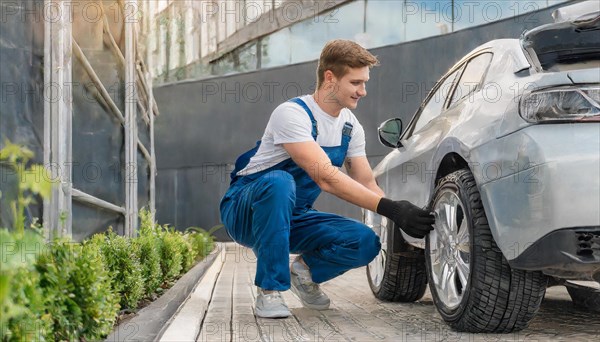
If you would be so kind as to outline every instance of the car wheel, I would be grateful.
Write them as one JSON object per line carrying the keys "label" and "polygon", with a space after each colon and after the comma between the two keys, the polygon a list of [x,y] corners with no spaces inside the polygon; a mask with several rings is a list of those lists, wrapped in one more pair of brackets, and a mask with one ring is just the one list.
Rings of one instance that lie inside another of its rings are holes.
{"label": "car wheel", "polygon": [[426,249],[425,256],[431,293],[436,307],[444,320],[455,330],[469,332],[504,333],[522,329],[526,327],[537,311],[545,293],[547,278],[540,272],[530,272],[511,269],[492,236],[474,177],[468,169],[462,169],[443,178],[436,188],[432,205],[436,218],[435,228],[426,239]]}
{"label": "car wheel", "polygon": [[583,286],[572,284],[574,285],[567,285],[567,290],[575,306],[591,311],[600,312],[600,290]]}
{"label": "car wheel", "polygon": [[372,262],[367,265],[367,278],[371,289],[376,298],[386,301],[399,302],[413,302],[423,297],[427,284],[427,276],[424,258],[424,251],[414,247],[402,240],[396,250],[402,251],[394,253],[393,229],[395,229],[394,224],[386,218],[367,210],[362,220],[380,237],[381,247],[380,252]]}

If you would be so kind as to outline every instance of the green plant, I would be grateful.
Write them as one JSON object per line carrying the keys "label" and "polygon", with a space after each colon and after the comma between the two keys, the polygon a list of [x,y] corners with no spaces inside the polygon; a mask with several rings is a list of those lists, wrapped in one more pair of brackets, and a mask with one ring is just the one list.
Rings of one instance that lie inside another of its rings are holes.
{"label": "green plant", "polygon": [[6,139],[4,148],[0,152],[0,161],[8,162],[9,167],[13,169],[18,180],[17,199],[10,202],[15,222],[15,228],[18,233],[23,234],[25,226],[25,208],[30,204],[34,202],[33,195],[38,194],[44,198],[48,198],[52,190],[52,183],[46,169],[41,165],[36,164],[32,165],[28,168],[26,168],[29,161],[34,155],[32,151],[26,147],[11,143]]}
{"label": "green plant", "polygon": [[43,237],[38,232],[31,230],[26,231],[22,234],[16,234],[1,228],[0,233],[0,261],[1,265],[0,282],[0,341],[15,340],[21,341],[30,340],[43,341],[45,336],[50,329],[50,321],[47,316],[38,314],[44,310],[44,297],[39,284],[39,276],[34,267],[35,260],[42,251],[43,246]]}
{"label": "green plant", "polygon": [[174,232],[174,230],[164,226],[161,236],[162,243],[161,256],[161,268],[165,281],[172,281],[179,275],[182,269],[182,258],[181,249],[179,246],[180,240]]}
{"label": "green plant", "polygon": [[41,276],[40,283],[45,299],[45,310],[52,323],[52,330],[48,337],[51,340],[72,340],[76,339],[91,340],[99,339],[109,333],[113,326],[116,314],[119,308],[117,298],[112,291],[110,278],[98,250],[92,247],[84,246],[66,239],[56,240],[52,244],[48,253],[44,253],[38,258],[37,268]]}
{"label": "green plant", "polygon": [[140,263],[142,266],[142,274],[145,280],[145,293],[148,295],[155,293],[163,281],[163,276],[161,268],[160,260],[162,243],[156,230],[153,226],[142,225],[140,227],[140,231],[139,236],[135,239],[133,241],[140,253]]}
{"label": "green plant", "polygon": [[175,232],[180,240],[180,252],[182,255],[182,273],[187,271],[195,264],[197,254],[197,250],[193,248],[192,243],[189,238],[189,236],[185,235],[180,232]]}
{"label": "green plant", "polygon": [[207,255],[213,250],[214,246],[214,232],[222,228],[224,225],[218,225],[213,227],[208,231],[198,227],[190,227],[186,230],[186,234],[188,234],[192,247],[195,250],[196,258],[203,258]]}
{"label": "green plant", "polygon": [[139,259],[139,246],[133,243],[127,238],[116,234],[111,230],[105,234],[98,234],[92,237],[92,243],[97,244],[103,260],[111,277],[112,287],[120,296],[120,303],[122,307],[132,308],[136,308],[137,304],[144,294],[144,281]]}
{"label": "green plant", "polygon": [[45,301],[45,310],[48,314],[52,322],[52,328],[48,336],[52,340],[71,340],[77,337],[77,332],[82,320],[82,313],[76,301],[76,297],[74,293],[74,285],[70,283],[70,275],[75,269],[73,253],[76,253],[71,249],[77,246],[69,244],[65,241],[56,240],[47,253],[42,253],[39,258],[36,267],[41,276],[40,285],[43,290]]}
{"label": "green plant", "polygon": [[85,340],[97,340],[102,338],[109,334],[114,324],[119,308],[119,301],[118,294],[113,291],[111,284],[111,278],[109,272],[105,266],[100,251],[92,245],[89,246],[84,244],[79,257],[75,259],[75,270],[71,278],[71,282],[75,285],[75,293],[78,304],[82,309],[83,317],[83,323],[80,336]]}
{"label": "green plant", "polygon": [[145,268],[144,275],[146,282],[146,291],[147,295],[157,292],[162,291],[161,285],[165,279],[161,264],[162,252],[163,250],[162,227],[155,222],[151,213],[148,209],[142,208],[139,213],[140,223],[138,236],[140,247],[140,261]]}

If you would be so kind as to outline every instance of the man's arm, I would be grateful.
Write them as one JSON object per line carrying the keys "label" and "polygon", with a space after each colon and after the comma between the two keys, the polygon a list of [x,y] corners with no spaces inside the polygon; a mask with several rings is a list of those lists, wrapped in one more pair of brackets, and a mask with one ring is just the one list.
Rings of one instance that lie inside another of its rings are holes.
{"label": "man's arm", "polygon": [[308,173],[308,174],[323,191],[330,193],[353,204],[372,211],[377,211],[377,206],[383,195],[368,188],[364,185],[356,181],[339,170],[336,166],[332,165],[330,159],[321,147],[314,141],[306,141],[308,142],[288,143],[283,144],[284,148],[296,164]]}
{"label": "man's arm", "polygon": [[[295,163],[308,173],[321,189],[353,204],[385,216],[393,220],[405,232],[409,235],[421,239],[433,229],[434,217],[428,211],[420,209],[407,201],[395,201],[385,198],[377,192],[366,187],[339,170],[336,166],[332,165],[330,159],[321,147],[314,141],[293,143],[284,143],[283,146]],[[359,176],[365,177],[365,172],[359,172]]]}
{"label": "man's arm", "polygon": [[377,194],[381,196],[385,196],[384,192],[377,184],[367,158],[363,156],[359,157],[347,158],[345,164],[348,175],[353,179],[364,186]]}

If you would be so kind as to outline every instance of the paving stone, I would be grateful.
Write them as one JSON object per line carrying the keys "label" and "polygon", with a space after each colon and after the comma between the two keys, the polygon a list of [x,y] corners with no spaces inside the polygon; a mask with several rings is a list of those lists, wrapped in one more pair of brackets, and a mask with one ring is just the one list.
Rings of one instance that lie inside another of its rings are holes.
{"label": "paving stone", "polygon": [[252,284],[257,261],[250,250],[237,246],[227,251],[225,263],[220,275],[199,336],[198,341],[338,341],[468,341],[472,342],[513,341],[600,341],[600,314],[581,310],[574,307],[565,288],[560,286],[549,288],[539,311],[528,329],[510,334],[471,334],[455,332],[446,325],[438,314],[428,290],[422,299],[413,303],[388,303],[377,300],[371,292],[367,282],[365,268],[356,269],[322,285],[323,290],[333,299],[330,310],[318,311],[304,308],[296,297],[289,290],[282,294],[294,316],[284,319],[264,319],[255,317],[253,309],[257,288]]}

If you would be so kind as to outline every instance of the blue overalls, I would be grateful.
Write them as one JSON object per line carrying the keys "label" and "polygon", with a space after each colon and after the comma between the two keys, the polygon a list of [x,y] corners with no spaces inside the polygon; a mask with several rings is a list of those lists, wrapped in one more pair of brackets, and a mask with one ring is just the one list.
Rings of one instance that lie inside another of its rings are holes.
{"label": "blue overalls", "polygon": [[[364,224],[355,220],[329,213],[319,212],[312,207],[321,190],[305,171],[294,163],[291,158],[265,170],[246,176],[236,176],[237,172],[246,166],[251,156],[255,154],[260,143],[255,147],[238,158],[230,187],[221,201],[220,208],[222,221],[233,240],[245,246],[252,248],[257,257],[257,267],[255,279],[255,285],[263,289],[283,291],[290,288],[289,252],[301,254],[311,271],[312,278],[315,283],[320,283],[340,275],[350,269],[366,265],[379,253],[380,245],[378,236]],[[345,159],[351,137],[352,125],[347,122],[344,127],[340,146],[322,147],[334,166],[341,167]],[[316,121],[307,105],[299,97],[291,100],[304,108],[312,122],[312,136],[316,140],[318,134]]]}

